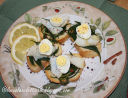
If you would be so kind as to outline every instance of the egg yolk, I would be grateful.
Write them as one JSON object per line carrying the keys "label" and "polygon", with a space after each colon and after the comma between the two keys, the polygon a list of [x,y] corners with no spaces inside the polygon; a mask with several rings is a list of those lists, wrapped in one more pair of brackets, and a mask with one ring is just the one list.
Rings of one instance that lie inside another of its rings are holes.
{"label": "egg yolk", "polygon": [[53,17],[51,20],[52,22],[57,23],[61,23],[62,22],[62,18],[58,17]]}
{"label": "egg yolk", "polygon": [[66,63],[66,58],[63,56],[58,56],[56,60],[57,65],[62,66],[64,66]]}
{"label": "egg yolk", "polygon": [[87,29],[89,29],[87,24],[82,24],[82,25],[78,27],[77,31],[79,32],[77,33],[84,34],[89,30]]}
{"label": "egg yolk", "polygon": [[44,43],[40,46],[40,52],[44,53],[49,51],[50,50],[50,46],[48,44]]}

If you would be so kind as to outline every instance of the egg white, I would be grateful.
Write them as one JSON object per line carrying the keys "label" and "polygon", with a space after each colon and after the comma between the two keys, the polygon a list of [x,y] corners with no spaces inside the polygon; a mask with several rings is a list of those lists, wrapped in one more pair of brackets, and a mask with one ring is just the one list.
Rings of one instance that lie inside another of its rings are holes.
{"label": "egg white", "polygon": [[69,21],[69,17],[67,16],[62,16],[63,20],[64,20],[62,24],[60,26],[62,27],[66,25]]}
{"label": "egg white", "polygon": [[68,72],[70,67],[70,60],[68,56],[66,55],[61,55],[64,56],[66,59],[66,64],[63,66],[61,66],[57,65],[57,69],[58,68],[60,72],[64,74]]}
{"label": "egg white", "polygon": [[70,57],[70,62],[74,65],[79,68],[84,68],[85,64],[85,59],[80,57],[68,55],[69,59]]}
{"label": "egg white", "polygon": [[88,46],[89,45],[87,40],[82,38],[77,35],[77,39],[76,37],[75,43],[79,46]]}
{"label": "egg white", "polygon": [[[68,22],[69,18],[68,16],[59,15],[55,15],[57,16],[54,16],[51,18],[50,17],[50,22],[53,26],[58,27],[62,27]],[[56,17],[58,17],[62,19],[62,22],[58,23],[52,21],[52,18],[53,18]]]}
{"label": "egg white", "polygon": [[[54,16],[50,18],[50,22],[52,25],[57,27],[62,25],[64,21],[62,17],[60,16]],[[62,19],[63,20],[59,23],[53,22],[52,19],[56,17],[58,17]]]}
{"label": "egg white", "polygon": [[42,24],[46,26],[50,31],[52,34],[58,34],[64,29],[61,27],[57,27],[53,26],[50,22],[44,19],[42,19]]}
{"label": "egg white", "polygon": [[[90,38],[91,34],[91,30],[89,25],[86,23],[88,27],[88,31],[84,34],[80,34],[78,31],[78,29],[79,25],[76,29],[77,35],[82,38],[86,39]],[[82,25],[81,23],[80,27]]]}
{"label": "egg white", "polygon": [[51,67],[51,71],[57,78],[61,77],[62,74],[57,67],[56,61],[56,57],[51,57],[50,60]]}
{"label": "egg white", "polygon": [[47,57],[45,55],[41,54],[40,54],[39,50],[39,46],[37,45],[36,45],[32,46],[32,47],[28,49],[27,54],[27,56],[33,56],[35,59],[36,60],[40,59],[38,58]]}
{"label": "egg white", "polygon": [[[39,46],[39,50],[40,54],[50,55],[53,51],[53,46],[51,42],[47,39],[43,39],[40,43]],[[43,54],[40,50],[40,48],[43,43],[46,43],[48,46],[49,44],[50,50],[44,53]]]}

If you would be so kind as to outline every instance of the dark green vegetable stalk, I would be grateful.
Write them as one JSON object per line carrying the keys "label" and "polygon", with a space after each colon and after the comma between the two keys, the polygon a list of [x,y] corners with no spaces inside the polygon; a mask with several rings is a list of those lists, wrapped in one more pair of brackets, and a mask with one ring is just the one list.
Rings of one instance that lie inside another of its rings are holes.
{"label": "dark green vegetable stalk", "polygon": [[32,65],[34,65],[35,60],[33,56],[29,56],[29,59]]}
{"label": "dark green vegetable stalk", "polygon": [[59,49],[58,47],[51,55],[51,56],[55,56],[56,52],[57,53]]}
{"label": "dark green vegetable stalk", "polygon": [[51,59],[48,57],[43,57],[38,60],[48,61]]}
{"label": "dark green vegetable stalk", "polygon": [[97,53],[100,59],[100,63],[101,61],[101,56],[99,51],[97,47],[93,45],[92,46],[88,46],[82,47],[90,50],[91,50]]}
{"label": "dark green vegetable stalk", "polygon": [[51,66],[49,65],[43,70],[51,70]]}
{"label": "dark green vegetable stalk", "polygon": [[43,67],[40,59],[36,60],[38,61],[35,61],[37,65],[39,65],[42,69]]}
{"label": "dark green vegetable stalk", "polygon": [[34,66],[35,65],[34,62],[42,68],[43,68],[41,61],[43,60],[44,61],[49,61],[51,59],[47,57],[45,57],[41,58],[36,61],[34,57],[33,56],[29,56],[29,59],[32,65]]}
{"label": "dark green vegetable stalk", "polygon": [[68,24],[66,24],[63,28],[62,26],[63,30],[58,34],[54,36],[56,37],[60,37],[58,36],[62,35],[67,31],[66,28]]}
{"label": "dark green vegetable stalk", "polygon": [[49,41],[50,39],[53,43],[57,42],[55,38],[54,34],[51,33],[47,27],[42,24],[40,27],[41,27],[41,31],[43,34],[45,39],[46,38],[48,37],[46,36],[50,36]]}
{"label": "dark green vegetable stalk", "polygon": [[69,83],[69,81],[68,77],[60,77],[59,80],[61,84],[61,85],[65,85]]}
{"label": "dark green vegetable stalk", "polygon": [[95,33],[96,27],[91,25],[90,24],[91,31],[91,35],[97,35]]}
{"label": "dark green vegetable stalk", "polygon": [[77,36],[76,27],[80,25],[82,23],[79,22],[75,22],[78,23],[69,28],[68,32],[69,36],[73,38],[73,40],[76,40]]}
{"label": "dark green vegetable stalk", "polygon": [[65,74],[61,74],[63,75],[59,78],[61,84],[64,85],[68,84],[69,83],[69,79],[73,77],[78,73],[80,69],[75,66],[76,65],[71,64],[70,67],[69,71]]}

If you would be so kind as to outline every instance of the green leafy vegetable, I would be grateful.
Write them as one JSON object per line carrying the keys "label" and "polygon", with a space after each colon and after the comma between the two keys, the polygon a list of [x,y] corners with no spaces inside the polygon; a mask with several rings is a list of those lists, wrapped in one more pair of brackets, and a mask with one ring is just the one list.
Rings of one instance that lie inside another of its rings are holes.
{"label": "green leafy vegetable", "polygon": [[56,89],[60,87],[62,85],[60,84],[53,83],[49,83],[45,85],[44,84],[43,89]]}
{"label": "green leafy vegetable", "polygon": [[[41,30],[44,36],[44,38],[47,38],[54,43],[57,42],[55,38],[55,35],[51,33],[49,29],[45,26],[43,24],[39,27],[41,27]],[[48,38],[49,35],[50,38]]]}
{"label": "green leafy vegetable", "polygon": [[68,32],[69,36],[73,38],[73,40],[76,40],[77,36],[75,35],[77,35],[76,28],[78,26],[82,23],[79,22],[75,22],[78,23],[69,28]]}
{"label": "green leafy vegetable", "polygon": [[69,81],[68,77],[60,77],[59,80],[61,84],[61,85],[65,85],[69,83]]}
{"label": "green leafy vegetable", "polygon": [[116,30],[109,30],[105,35],[105,36],[109,36],[114,35],[119,32],[115,31]]}
{"label": "green leafy vegetable", "polygon": [[96,19],[95,25],[98,26],[100,25],[101,21],[101,17],[98,17],[100,18]]}
{"label": "green leafy vegetable", "polygon": [[41,67],[42,69],[43,67],[40,59],[36,60],[38,61],[35,61],[37,65]]}
{"label": "green leafy vegetable", "polygon": [[48,57],[43,57],[38,60],[48,61],[51,59]]}
{"label": "green leafy vegetable", "polygon": [[43,70],[51,70],[51,66],[49,65]]}
{"label": "green leafy vegetable", "polygon": [[68,88],[62,89],[61,91],[57,92],[57,95],[64,96],[71,94],[75,89],[77,87],[70,87]]}
{"label": "green leafy vegetable", "polygon": [[65,78],[66,77],[71,78],[76,75],[79,71],[79,68],[72,64],[70,64],[70,69],[67,73],[63,74],[62,74],[61,78]]}
{"label": "green leafy vegetable", "polygon": [[68,72],[66,74],[62,74],[60,78],[59,79],[61,84],[64,85],[68,84],[69,83],[69,79],[73,77],[78,73],[79,73],[79,71],[80,69],[75,66],[76,65],[70,64],[70,68]]}
{"label": "green leafy vegetable", "polygon": [[91,50],[97,53],[100,59],[100,63],[101,61],[101,56],[99,51],[97,47],[93,45],[92,46],[88,46],[82,47],[90,50]]}
{"label": "green leafy vegetable", "polygon": [[24,16],[24,18],[27,23],[31,23],[32,22],[32,18],[27,12]]}
{"label": "green leafy vegetable", "polygon": [[59,50],[59,48],[58,48],[50,55],[54,56],[55,56],[55,55]]}
{"label": "green leafy vegetable", "polygon": [[67,77],[69,78],[71,78],[74,77],[78,72],[79,74],[80,69],[76,69],[78,70],[74,71],[75,72],[71,74]]}
{"label": "green leafy vegetable", "polygon": [[59,36],[64,34],[67,30],[66,29],[67,25],[68,25],[70,24],[66,24],[63,28],[62,26],[63,29],[60,33],[55,36],[55,37],[59,37]]}
{"label": "green leafy vegetable", "polygon": [[103,31],[107,29],[109,26],[111,22],[110,20],[105,22],[102,24],[102,29]]}
{"label": "green leafy vegetable", "polygon": [[81,22],[75,21],[78,25],[81,25]]}
{"label": "green leafy vegetable", "polygon": [[72,52],[69,51],[70,55],[73,56]]}
{"label": "green leafy vegetable", "polygon": [[35,63],[42,68],[43,68],[43,66],[41,62],[42,60],[45,61],[49,61],[51,59],[47,57],[38,58],[40,59],[36,60],[35,59],[33,56],[29,56],[29,59],[32,65],[33,65],[34,67]]}
{"label": "green leafy vegetable", "polygon": [[34,65],[35,60],[33,56],[29,56],[29,59],[32,65]]}

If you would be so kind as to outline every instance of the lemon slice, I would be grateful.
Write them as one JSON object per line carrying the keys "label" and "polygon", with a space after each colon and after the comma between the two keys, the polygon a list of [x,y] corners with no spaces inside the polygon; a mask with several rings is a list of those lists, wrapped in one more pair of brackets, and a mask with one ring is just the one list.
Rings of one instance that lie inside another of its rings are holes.
{"label": "lemon slice", "polygon": [[14,61],[17,62],[17,63],[22,65],[26,59],[26,56],[27,50],[35,44],[33,41],[37,41],[37,38],[35,36],[29,35],[22,35],[22,36],[16,39],[12,46],[11,51],[11,55]]}
{"label": "lemon slice", "polygon": [[36,27],[30,24],[26,23],[21,23],[23,24],[19,24],[14,27],[11,32],[9,38],[9,42],[11,46],[13,45],[14,41],[18,38],[23,35],[31,35],[35,36],[38,40],[36,41],[40,41],[40,38],[38,30]]}

